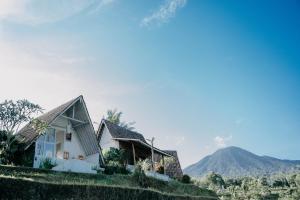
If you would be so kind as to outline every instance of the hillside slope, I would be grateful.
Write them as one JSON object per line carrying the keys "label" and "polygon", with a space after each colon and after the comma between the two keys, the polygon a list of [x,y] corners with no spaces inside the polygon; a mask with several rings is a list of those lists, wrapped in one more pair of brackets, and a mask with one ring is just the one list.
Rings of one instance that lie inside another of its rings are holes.
{"label": "hillside slope", "polygon": [[237,147],[228,147],[216,151],[216,152],[211,155],[207,156],[198,162],[189,166],[184,169],[184,173],[194,177],[201,177],[212,171],[216,173],[223,175],[221,176],[234,177],[252,175],[262,175],[275,173],[280,172],[285,172],[293,170],[299,165],[300,165],[300,161],[282,160],[276,158],[265,156],[259,156],[252,153],[241,148]]}

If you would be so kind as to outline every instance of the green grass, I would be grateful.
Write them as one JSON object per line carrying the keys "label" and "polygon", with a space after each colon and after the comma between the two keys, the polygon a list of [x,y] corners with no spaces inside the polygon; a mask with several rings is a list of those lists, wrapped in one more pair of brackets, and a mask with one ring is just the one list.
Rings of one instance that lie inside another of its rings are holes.
{"label": "green grass", "polygon": [[[57,172],[49,170],[45,170],[35,169],[30,168],[18,167],[0,166],[0,177],[9,178],[32,181],[42,183],[49,183],[65,185],[74,185],[105,186],[113,186],[129,188],[140,188],[142,189],[132,175],[121,175],[117,174],[113,175],[97,174],[86,174],[66,172]],[[170,182],[166,182],[158,180],[153,178],[149,178],[150,186],[146,189],[160,192],[166,194],[193,196],[212,197],[216,197],[216,194],[212,191],[205,189],[203,189],[191,184],[184,184],[175,180]]]}

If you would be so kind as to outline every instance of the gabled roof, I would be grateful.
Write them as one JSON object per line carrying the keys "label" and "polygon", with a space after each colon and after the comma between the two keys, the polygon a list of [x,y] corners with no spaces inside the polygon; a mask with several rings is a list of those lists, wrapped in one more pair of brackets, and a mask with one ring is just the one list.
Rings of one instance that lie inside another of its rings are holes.
{"label": "gabled roof", "polygon": [[[45,113],[38,117],[36,118],[38,119],[44,122],[45,122],[49,125],[62,113],[68,109],[71,105],[79,100],[82,96],[80,96],[67,102]],[[16,136],[25,146],[25,148],[26,150],[39,135],[39,133],[37,133],[31,125],[29,122],[27,125],[26,125],[19,131],[18,132]]]}
{"label": "gabled roof", "polygon": [[[137,132],[133,131],[127,129],[117,125],[107,120],[103,119],[101,124],[104,123],[108,129],[111,134],[112,137],[115,138],[119,138],[136,139],[143,141],[141,142],[146,142],[146,141],[143,135]],[[97,131],[98,137],[100,133],[100,130]]]}
{"label": "gabled roof", "polygon": [[[78,137],[87,156],[97,153],[102,153],[99,150],[99,146],[93,126],[84,101],[83,96],[80,96],[67,102],[36,118],[47,123],[50,127],[57,118],[61,116],[69,119],[75,130],[78,135]],[[18,140],[25,144],[25,150],[37,139],[39,135],[29,123],[17,133]],[[72,118],[67,116],[71,107],[74,111],[76,120],[72,120]],[[78,124],[78,122],[83,122],[85,123]]]}

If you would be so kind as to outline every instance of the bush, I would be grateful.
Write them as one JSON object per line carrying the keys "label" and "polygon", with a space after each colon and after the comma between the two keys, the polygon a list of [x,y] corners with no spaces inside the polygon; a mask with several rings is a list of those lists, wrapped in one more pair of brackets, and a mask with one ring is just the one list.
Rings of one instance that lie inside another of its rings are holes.
{"label": "bush", "polygon": [[127,155],[126,151],[122,149],[118,149],[110,147],[109,150],[104,150],[103,153],[103,157],[106,164],[111,163],[109,162],[119,163],[117,164],[121,165],[125,166]]}
{"label": "bush", "polygon": [[156,172],[160,174],[164,174],[164,167],[163,166],[159,166],[156,168]]}
{"label": "bush", "polygon": [[141,167],[138,165],[137,165],[134,171],[133,176],[136,181],[140,187],[146,188],[150,186],[148,185],[150,185],[148,180],[149,180],[147,176],[145,174]]}
{"label": "bush", "polygon": [[119,174],[129,174],[130,172],[123,166],[106,165],[105,168],[104,173],[108,175]]}
{"label": "bush", "polygon": [[191,179],[190,176],[185,174],[185,175],[182,176],[181,182],[184,183],[188,184],[191,183]]}
{"label": "bush", "polygon": [[55,162],[54,164],[50,158],[45,158],[40,164],[39,168],[44,169],[51,169],[57,165]]}

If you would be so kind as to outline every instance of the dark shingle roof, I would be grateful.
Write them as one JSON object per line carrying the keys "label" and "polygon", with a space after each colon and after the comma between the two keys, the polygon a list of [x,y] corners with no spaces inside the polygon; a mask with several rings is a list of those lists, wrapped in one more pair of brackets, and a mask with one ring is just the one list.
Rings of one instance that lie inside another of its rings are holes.
{"label": "dark shingle roof", "polygon": [[[52,123],[59,115],[69,107],[82,96],[80,96],[67,102],[61,105],[38,117],[36,118],[42,121],[47,123],[48,125]],[[19,141],[23,141],[21,142],[24,143],[26,149],[35,139],[36,139],[39,134],[33,128],[29,122],[28,124],[23,127],[17,134],[16,136]]]}
{"label": "dark shingle roof", "polygon": [[146,143],[146,141],[143,135],[134,131],[129,130],[125,128],[119,126],[109,121],[104,119],[103,121],[111,134],[113,138],[121,138],[136,139],[141,140],[141,141]]}

